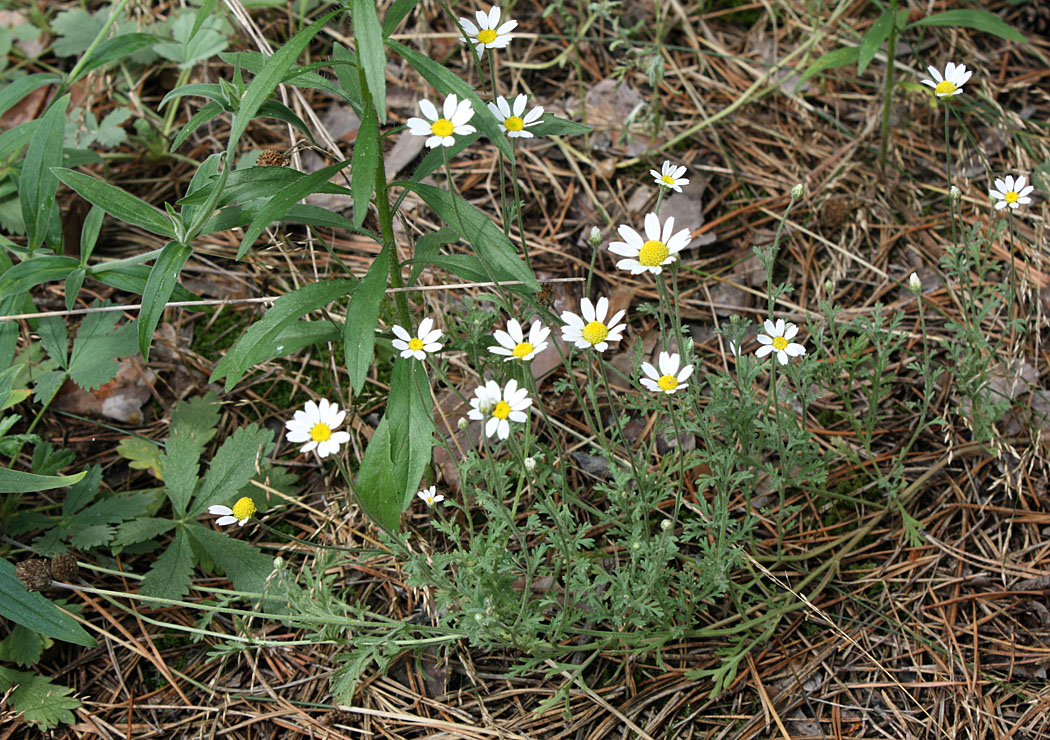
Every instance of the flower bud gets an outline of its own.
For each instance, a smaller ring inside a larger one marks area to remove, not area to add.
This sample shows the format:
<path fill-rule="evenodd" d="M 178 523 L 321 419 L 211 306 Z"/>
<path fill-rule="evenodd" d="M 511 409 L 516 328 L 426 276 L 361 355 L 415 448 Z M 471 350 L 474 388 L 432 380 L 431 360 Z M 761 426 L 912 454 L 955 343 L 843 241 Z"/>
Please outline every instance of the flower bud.
<path fill-rule="evenodd" d="M 912 272 L 908 279 L 908 283 L 910 290 L 917 294 L 921 293 L 922 289 L 922 283 L 916 272 Z"/>
<path fill-rule="evenodd" d="M 523 462 L 525 469 L 529 472 L 533 472 L 536 467 L 536 462 L 535 458 L 531 457 L 526 457 Z"/>
<path fill-rule="evenodd" d="M 469 420 L 465 417 L 460 417 L 457 423 L 458 430 L 464 431 L 468 428 L 469 424 Z"/>
<path fill-rule="evenodd" d="M 663 519 L 660 524 L 662 530 L 666 531 L 671 528 L 671 520 Z"/>
<path fill-rule="evenodd" d="M 962 195 L 961 191 L 956 185 L 951 185 L 949 192 L 949 196 L 952 201 L 957 202 L 961 199 Z"/>
<path fill-rule="evenodd" d="M 799 183 L 792 188 L 791 193 L 792 199 L 795 200 L 802 198 L 805 193 L 805 189 L 803 184 Z"/>
<path fill-rule="evenodd" d="M 834 282 L 828 278 L 824 283 L 825 294 L 831 295 L 834 291 Z"/>
<path fill-rule="evenodd" d="M 597 226 L 593 226 L 589 234 L 589 240 L 592 246 L 596 248 L 602 244 L 603 240 L 603 236 L 601 230 Z"/>

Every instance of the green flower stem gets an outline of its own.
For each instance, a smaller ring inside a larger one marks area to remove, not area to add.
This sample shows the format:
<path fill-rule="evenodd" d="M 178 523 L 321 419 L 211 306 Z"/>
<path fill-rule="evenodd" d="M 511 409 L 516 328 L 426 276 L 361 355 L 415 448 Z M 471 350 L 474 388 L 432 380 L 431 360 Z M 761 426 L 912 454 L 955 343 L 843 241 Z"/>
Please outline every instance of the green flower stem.
<path fill-rule="evenodd" d="M 772 403 L 777 430 L 778 463 L 781 467 L 781 473 L 776 475 L 779 505 L 776 519 L 777 539 L 777 556 L 783 556 L 783 524 L 786 493 L 784 481 L 783 469 L 788 463 L 786 451 L 784 444 L 778 395 L 777 352 L 770 353 L 772 367 L 770 381 L 771 389 L 769 397 Z"/>
<path fill-rule="evenodd" d="M 515 207 L 515 213 L 517 221 L 522 252 L 526 258 L 526 262 L 531 272 L 533 268 L 526 238 L 526 231 L 524 225 L 522 203 L 516 170 L 516 146 L 512 143 L 512 149 L 515 153 L 515 157 L 511 159 L 511 182 L 513 191 Z M 501 155 L 501 177 L 502 175 L 502 153 Z"/>
<path fill-rule="evenodd" d="M 88 275 L 95 275 L 101 272 L 118 269 L 126 266 L 137 265 L 154 259 L 160 255 L 163 249 L 155 249 L 141 254 L 126 258 L 107 262 L 98 263 L 87 268 Z"/>
<path fill-rule="evenodd" d="M 391 287 L 397 289 L 404 286 L 392 225 L 393 219 L 389 199 L 389 189 L 386 179 L 384 158 L 379 156 L 376 166 L 375 189 L 376 203 L 382 238 L 382 249 L 388 253 L 389 274 Z M 407 299 L 403 291 L 394 291 L 395 303 L 400 322 L 408 329 L 411 325 Z M 376 114 L 369 98 L 367 107 L 368 115 Z"/>
<path fill-rule="evenodd" d="M 608 398 L 612 420 L 612 425 L 618 444 L 622 446 L 629 462 L 636 484 L 642 486 L 644 479 L 639 465 L 635 459 L 635 452 L 628 444 L 620 424 L 620 415 L 617 411 L 614 402 L 615 394 L 610 383 L 603 358 L 599 356 L 598 365 Z M 614 451 L 614 450 L 610 450 L 610 457 Z M 600 423 L 600 413 L 598 417 Z"/>
<path fill-rule="evenodd" d="M 99 31 L 89 46 L 81 56 L 74 67 L 67 76 L 62 88 L 68 88 L 72 81 L 75 80 L 80 71 L 85 65 L 94 51 L 103 41 L 123 11 L 129 0 L 120 0 L 118 4 L 112 10 L 104 25 Z M 55 95 L 55 99 L 61 97 L 62 91 Z"/>
<path fill-rule="evenodd" d="M 891 19 L 891 27 L 888 40 L 888 60 L 884 92 L 879 160 L 880 170 L 884 170 L 887 154 L 889 131 L 890 108 L 894 79 L 895 66 L 894 62 L 897 39 L 897 10 L 898 0 L 891 0 L 888 12 Z"/>

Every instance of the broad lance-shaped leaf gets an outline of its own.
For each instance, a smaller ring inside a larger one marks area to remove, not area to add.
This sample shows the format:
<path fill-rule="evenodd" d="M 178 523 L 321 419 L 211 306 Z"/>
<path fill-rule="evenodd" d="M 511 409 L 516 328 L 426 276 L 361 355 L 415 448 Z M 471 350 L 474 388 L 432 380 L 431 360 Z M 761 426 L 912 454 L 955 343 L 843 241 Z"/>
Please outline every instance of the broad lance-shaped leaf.
<path fill-rule="evenodd" d="M 390 424 L 385 414 L 374 432 L 365 450 L 355 485 L 355 497 L 362 510 L 378 525 L 389 532 L 393 533 L 398 531 L 402 510 L 400 497 L 401 493 L 394 480 L 390 435 Z"/>
<path fill-rule="evenodd" d="M 377 173 L 376 169 L 380 162 L 379 153 L 380 149 L 378 125 L 373 108 L 369 108 L 359 128 L 354 147 L 351 171 L 352 175 L 351 188 L 353 199 L 353 223 L 359 227 L 363 224 L 374 188 Z"/>
<path fill-rule="evenodd" d="M 51 220 L 59 217 L 55 197 L 59 183 L 51 169 L 61 164 L 66 120 L 66 112 L 70 98 L 68 94 L 51 104 L 40 120 L 40 124 L 34 133 L 22 164 L 18 188 L 22 215 L 28 239 L 28 247 L 31 251 L 40 246 L 52 230 Z"/>
<path fill-rule="evenodd" d="M 6 270 L 0 278 L 0 296 L 8 296 L 24 292 L 39 284 L 66 279 L 72 272 L 80 267 L 80 263 L 73 258 L 61 256 L 48 255 L 25 260 Z"/>
<path fill-rule="evenodd" d="M 57 178 L 85 199 L 121 221 L 139 226 L 152 233 L 171 238 L 175 237 L 173 225 L 166 214 L 123 190 L 96 178 L 73 170 L 56 167 L 52 170 Z"/>
<path fill-rule="evenodd" d="M 391 450 L 397 453 L 392 455 L 394 483 L 400 499 L 399 515 L 408 507 L 417 491 L 426 467 L 432 461 L 433 435 L 433 419 L 432 398 L 428 379 L 422 363 L 402 360 L 395 363 L 390 386 L 390 396 L 385 417 L 389 417 Z"/>
<path fill-rule="evenodd" d="M 1026 37 L 995 14 L 983 9 L 956 9 L 933 14 L 921 18 L 909 24 L 908 28 L 928 26 L 970 27 L 999 37 L 1011 41 L 1023 43 L 1027 41 Z"/>
<path fill-rule="evenodd" d="M 469 243 L 491 272 L 494 280 L 517 280 L 522 282 L 525 289 L 532 292 L 539 291 L 539 285 L 528 266 L 518 257 L 511 242 L 501 230 L 495 226 L 486 214 L 459 196 L 433 186 L 410 182 L 397 182 L 396 184 L 419 195 L 438 215 L 449 226 L 454 229 Z"/>
<path fill-rule="evenodd" d="M 14 565 L 0 558 L 0 615 L 16 623 L 53 638 L 93 648 L 96 643 L 92 637 L 71 617 L 63 612 L 38 592 L 29 592 L 17 577 Z"/>
<path fill-rule="evenodd" d="M 374 109 L 378 114 L 380 123 L 386 124 L 385 84 L 386 60 L 383 31 L 379 20 L 375 2 L 354 2 L 351 7 L 351 17 L 355 43 L 367 86 L 371 96 Z"/>
<path fill-rule="evenodd" d="M 38 88 L 62 81 L 57 75 L 44 73 L 26 75 L 13 81 L 6 82 L 0 92 L 0 116 L 12 107 Z"/>
<path fill-rule="evenodd" d="M 231 390 L 249 368 L 256 363 L 281 354 L 285 348 L 280 338 L 287 327 L 305 315 L 351 293 L 356 285 L 356 281 L 346 280 L 334 280 L 309 284 L 278 299 L 260 321 L 252 325 L 217 364 L 210 378 L 210 383 L 226 377 L 226 391 Z"/>
<path fill-rule="evenodd" d="M 344 342 L 345 362 L 353 394 L 359 394 L 362 388 L 373 359 L 375 340 L 375 331 L 387 284 L 389 259 L 386 250 L 382 250 L 375 259 L 368 272 L 356 289 L 348 311 L 344 331 Z"/>
<path fill-rule="evenodd" d="M 202 482 L 196 499 L 189 516 L 193 518 L 201 515 L 210 505 L 222 503 L 229 505 L 238 492 L 260 471 L 261 463 L 266 460 L 274 445 L 272 430 L 252 424 L 236 430 L 234 434 L 227 438 L 212 460 L 209 469 Z"/>
<path fill-rule="evenodd" d="M 27 493 L 54 489 L 73 485 L 84 477 L 85 471 L 71 476 L 54 476 L 40 475 L 14 470 L 4 467 L 0 467 L 0 493 Z"/>
<path fill-rule="evenodd" d="M 144 359 L 148 360 L 152 337 L 184 266 L 192 253 L 192 248 L 188 245 L 180 244 L 176 242 L 169 242 L 160 253 L 151 270 L 142 295 L 142 305 L 138 321 L 138 339 L 139 349 Z"/>

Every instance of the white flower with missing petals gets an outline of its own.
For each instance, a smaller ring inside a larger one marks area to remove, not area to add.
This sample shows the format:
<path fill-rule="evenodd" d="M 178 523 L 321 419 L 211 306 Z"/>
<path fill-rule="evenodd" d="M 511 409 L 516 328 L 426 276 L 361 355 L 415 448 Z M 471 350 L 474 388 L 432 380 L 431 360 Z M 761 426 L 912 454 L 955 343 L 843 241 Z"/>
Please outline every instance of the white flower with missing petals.
<path fill-rule="evenodd" d="M 528 417 L 524 410 L 532 406 L 532 399 L 528 398 L 528 389 L 518 388 L 516 379 L 511 379 L 502 390 L 494 380 L 489 380 L 486 384 L 475 389 L 475 398 L 470 400 L 471 409 L 468 415 L 471 419 L 485 421 L 484 428 L 487 437 L 497 436 L 501 441 L 509 438 L 510 422 L 524 423 Z"/>
<path fill-rule="evenodd" d="M 350 435 L 344 431 L 334 431 L 344 422 L 346 411 L 339 411 L 339 405 L 330 403 L 327 399 L 322 399 L 317 403 L 311 400 L 306 402 L 303 410 L 297 410 L 290 421 L 286 422 L 287 438 L 292 443 L 306 443 L 300 448 L 300 452 L 305 453 L 316 450 L 318 457 L 323 458 L 338 452 L 340 446 L 350 441 Z"/>
<path fill-rule="evenodd" d="M 501 129 L 511 138 L 523 137 L 529 138 L 535 135 L 526 128 L 542 122 L 540 118 L 545 110 L 542 106 L 538 106 L 525 113 L 525 108 L 527 101 L 527 95 L 519 94 L 511 104 L 502 96 L 497 97 L 496 102 L 487 104 L 488 109 L 500 124 Z"/>
<path fill-rule="evenodd" d="M 256 506 L 253 500 L 249 497 L 242 497 L 236 502 L 232 508 L 222 505 L 214 505 L 209 507 L 208 513 L 221 517 L 215 522 L 220 526 L 227 526 L 236 523 L 242 528 L 256 512 Z"/>
<path fill-rule="evenodd" d="M 415 336 L 410 335 L 407 330 L 398 325 L 393 325 L 392 330 L 397 338 L 392 341 L 392 346 L 401 352 L 401 358 L 413 357 L 421 361 L 426 360 L 427 355 L 438 351 L 444 346 L 436 341 L 441 338 L 443 332 L 439 329 L 433 329 L 433 321 L 429 316 L 421 321 Z"/>
<path fill-rule="evenodd" d="M 421 490 L 417 493 L 417 497 L 418 497 L 425 502 L 428 508 L 432 507 L 436 504 L 444 500 L 444 496 L 436 493 L 436 486 L 431 485 L 429 488 Z"/>
<path fill-rule="evenodd" d="M 631 227 L 624 225 L 618 226 L 618 232 L 624 241 L 610 243 L 608 251 L 627 258 L 617 262 L 617 267 L 629 271 L 633 274 L 640 274 L 647 271 L 653 274 L 661 274 L 663 266 L 673 263 L 677 258 L 678 252 L 687 247 L 691 241 L 689 229 L 683 229 L 674 234 L 674 217 L 668 218 L 662 226 L 656 213 L 650 213 L 645 216 L 645 239 Z"/>
<path fill-rule="evenodd" d="M 643 362 L 641 368 L 646 377 L 640 379 L 641 384 L 649 390 L 656 393 L 672 394 L 687 387 L 686 381 L 693 373 L 694 365 L 687 365 L 679 369 L 681 359 L 679 354 L 675 353 L 660 352 L 658 360 L 659 371 L 649 362 Z"/>
<path fill-rule="evenodd" d="M 608 298 L 600 297 L 595 305 L 587 298 L 581 299 L 581 316 L 565 310 L 560 316 L 565 324 L 561 329 L 563 341 L 572 342 L 579 348 L 584 349 L 592 347 L 599 352 L 604 352 L 608 347 L 608 342 L 621 340 L 626 324 L 618 323 L 625 314 L 624 310 L 619 311 L 606 322 L 606 318 L 609 308 Z"/>
<path fill-rule="evenodd" d="M 778 318 L 775 323 L 769 319 L 764 322 L 765 334 L 759 334 L 757 338 L 761 345 L 756 351 L 756 356 L 761 358 L 775 350 L 778 361 L 783 365 L 787 365 L 790 357 L 805 355 L 806 350 L 803 345 L 789 342 L 797 335 L 798 327 L 791 323 L 785 324 L 784 320 Z"/>
<path fill-rule="evenodd" d="M 487 48 L 494 49 L 505 48 L 513 37 L 512 30 L 518 25 L 517 21 L 510 20 L 500 25 L 501 9 L 493 5 L 487 13 L 480 10 L 475 12 L 476 24 L 468 18 L 460 17 L 459 22 L 467 36 L 459 38 L 462 43 L 473 43 L 479 55 Z"/>
<path fill-rule="evenodd" d="M 681 177 L 686 173 L 686 166 L 675 166 L 669 160 L 664 162 L 660 171 L 650 170 L 650 174 L 654 177 L 655 183 L 660 186 L 681 193 L 683 185 L 689 184 L 689 179 Z"/>
<path fill-rule="evenodd" d="M 995 189 L 990 191 L 990 196 L 997 201 L 994 206 L 998 211 L 1007 208 L 1016 209 L 1021 205 L 1031 204 L 1031 198 L 1027 197 L 1035 188 L 1031 185 L 1026 185 L 1026 176 L 1019 176 L 1015 179 L 1012 175 L 1008 175 L 1004 178 L 995 180 Z"/>
<path fill-rule="evenodd" d="M 488 347 L 489 351 L 494 354 L 505 356 L 505 362 L 517 359 L 525 362 L 531 360 L 540 352 L 548 347 L 547 339 L 551 330 L 543 326 L 538 320 L 533 322 L 530 329 L 528 340 L 526 340 L 520 323 L 515 319 L 509 319 L 507 326 L 507 331 L 497 330 L 493 335 L 498 344 Z"/>
<path fill-rule="evenodd" d="M 921 79 L 922 84 L 932 87 L 937 97 L 951 97 L 963 93 L 962 86 L 972 77 L 972 71 L 967 71 L 965 65 L 956 65 L 952 62 L 947 62 L 943 77 L 935 67 L 929 65 L 928 70 L 933 79 Z"/>
<path fill-rule="evenodd" d="M 475 127 L 468 124 L 474 114 L 470 101 L 465 99 L 460 101 L 456 94 L 450 94 L 444 101 L 440 116 L 433 103 L 426 99 L 419 100 L 419 107 L 425 118 L 412 117 L 406 121 L 410 134 L 418 136 L 429 136 L 424 145 L 432 149 L 440 146 L 451 147 L 455 142 L 455 135 L 466 135 L 475 133 Z"/>

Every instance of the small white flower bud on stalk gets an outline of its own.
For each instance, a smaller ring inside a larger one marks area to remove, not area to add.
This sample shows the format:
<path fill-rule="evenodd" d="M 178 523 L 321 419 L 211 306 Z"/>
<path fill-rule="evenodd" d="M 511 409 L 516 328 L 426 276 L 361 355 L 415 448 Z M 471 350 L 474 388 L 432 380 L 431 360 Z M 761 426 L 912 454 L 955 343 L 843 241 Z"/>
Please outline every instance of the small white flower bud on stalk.
<path fill-rule="evenodd" d="M 791 193 L 792 199 L 795 200 L 802 198 L 805 193 L 805 189 L 803 184 L 799 183 L 792 188 Z"/>
<path fill-rule="evenodd" d="M 909 287 L 915 294 L 921 293 L 922 289 L 922 283 L 916 272 L 912 272 L 909 277 L 908 282 Z"/>
<path fill-rule="evenodd" d="M 589 234 L 589 240 L 593 247 L 597 248 L 603 243 L 603 237 L 601 231 L 597 226 L 593 226 Z"/>

